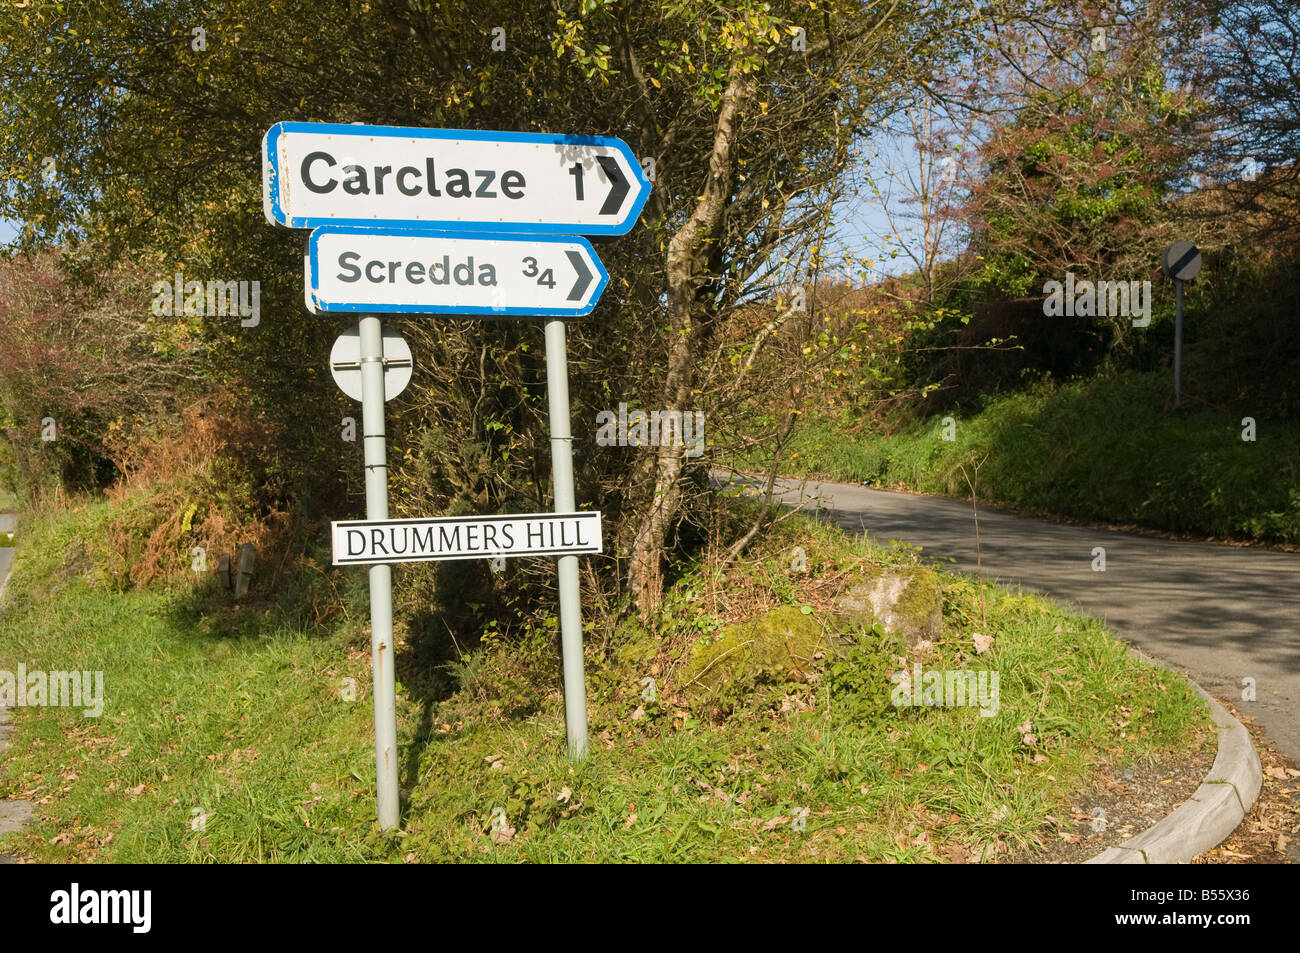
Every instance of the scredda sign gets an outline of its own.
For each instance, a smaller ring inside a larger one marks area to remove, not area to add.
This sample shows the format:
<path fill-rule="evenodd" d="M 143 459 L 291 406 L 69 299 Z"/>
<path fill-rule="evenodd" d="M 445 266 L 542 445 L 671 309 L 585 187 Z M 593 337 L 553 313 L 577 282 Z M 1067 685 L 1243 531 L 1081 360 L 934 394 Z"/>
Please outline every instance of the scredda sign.
<path fill-rule="evenodd" d="M 601 519 L 598 511 L 566 513 L 518 514 L 477 517 L 458 517 L 332 522 L 333 565 L 545 555 L 569 555 L 601 552 Z"/>
<path fill-rule="evenodd" d="M 577 317 L 591 313 L 608 282 L 608 275 L 589 242 L 579 237 L 511 236 L 419 230 L 392 230 L 325 227 L 314 230 L 309 240 L 306 297 L 312 312 L 342 312 Z"/>
<path fill-rule="evenodd" d="M 621 235 L 632 229 L 648 197 L 650 184 L 626 142 L 610 137 L 416 128 L 323 123 L 283 122 L 270 127 L 263 140 L 264 213 L 271 223 L 293 228 L 313 228 L 321 225 L 415 227 L 536 234 Z"/>

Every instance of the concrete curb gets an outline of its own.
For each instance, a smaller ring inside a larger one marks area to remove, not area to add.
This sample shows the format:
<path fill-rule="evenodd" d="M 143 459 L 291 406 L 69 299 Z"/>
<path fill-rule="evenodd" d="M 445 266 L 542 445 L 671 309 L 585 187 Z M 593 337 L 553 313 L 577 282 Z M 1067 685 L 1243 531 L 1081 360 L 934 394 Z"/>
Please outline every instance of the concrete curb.
<path fill-rule="evenodd" d="M 1207 776 L 1192 796 L 1161 821 L 1119 846 L 1110 848 L 1084 862 L 1088 864 L 1167 864 L 1188 863 L 1196 856 L 1219 844 L 1235 830 L 1254 804 L 1262 785 L 1261 763 L 1245 727 L 1202 689 L 1193 683 L 1195 690 L 1208 702 L 1212 719 L 1217 727 L 1218 754 Z"/>
<path fill-rule="evenodd" d="M 0 800 L 0 834 L 7 834 L 15 832 L 27 824 L 33 815 L 33 806 L 29 801 L 14 799 L 12 800 Z M 13 731 L 9 709 L 0 706 L 0 753 L 9 747 Z M 0 854 L 0 864 L 16 863 L 18 859 L 7 855 Z"/>
<path fill-rule="evenodd" d="M 33 814 L 33 804 L 24 800 L 0 800 L 0 834 L 7 834 L 19 830 L 29 822 Z M 14 729 L 11 723 L 12 717 L 8 708 L 0 706 L 0 754 L 10 746 Z M 11 532 L 16 531 L 16 517 L 6 515 L 0 519 L 0 531 Z M 4 573 L 0 580 L 0 604 L 4 594 L 11 573 Z M 0 854 L 0 864 L 16 863 L 18 859 L 8 855 Z"/>

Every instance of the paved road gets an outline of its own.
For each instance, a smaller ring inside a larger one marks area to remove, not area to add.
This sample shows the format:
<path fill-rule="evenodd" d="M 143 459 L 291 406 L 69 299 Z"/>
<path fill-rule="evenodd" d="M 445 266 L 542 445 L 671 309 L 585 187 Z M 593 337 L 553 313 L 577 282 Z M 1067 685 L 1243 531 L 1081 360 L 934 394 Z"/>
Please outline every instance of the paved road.
<path fill-rule="evenodd" d="M 1284 755 L 1300 761 L 1300 554 L 1153 538 L 1124 532 L 1058 524 L 980 507 L 979 527 L 985 579 L 1019 583 L 1022 587 L 1078 606 L 1105 619 L 1115 631 L 1169 667 L 1184 672 L 1210 692 L 1232 701 L 1258 722 Z M 922 546 L 926 556 L 955 558 L 953 569 L 975 572 L 977 558 L 970 502 L 870 489 L 855 485 L 783 482 L 783 503 L 819 498 L 826 514 L 845 529 L 863 531 L 879 542 L 895 539 Z M 1093 548 L 1105 547 L 1106 571 L 1092 571 Z M 1257 702 L 1240 701 L 1246 677 L 1254 678 Z"/>
<path fill-rule="evenodd" d="M 0 547 L 0 586 L 6 577 L 12 564 L 13 554 L 13 547 Z M 0 514 L 0 533 L 13 533 L 16 529 L 16 517 L 9 514 Z"/>
<path fill-rule="evenodd" d="M 9 833 L 18 829 L 30 819 L 32 812 L 31 804 L 26 801 L 16 800 L 0 801 L 0 834 Z M 0 707 L 0 753 L 9 746 L 13 731 L 8 710 Z M 0 547 L 0 592 L 11 567 L 14 549 L 8 547 Z M 0 532 L 13 532 L 16 526 L 16 519 L 10 515 L 0 514 Z M 0 864 L 15 862 L 15 858 L 0 853 Z"/>

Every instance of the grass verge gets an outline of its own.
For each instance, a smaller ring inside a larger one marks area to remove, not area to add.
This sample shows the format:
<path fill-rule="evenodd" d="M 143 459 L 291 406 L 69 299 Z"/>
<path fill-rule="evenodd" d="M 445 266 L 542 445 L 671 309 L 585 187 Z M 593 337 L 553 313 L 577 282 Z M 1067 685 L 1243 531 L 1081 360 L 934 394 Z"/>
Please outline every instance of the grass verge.
<path fill-rule="evenodd" d="M 1099 766 L 1176 757 L 1213 733 L 1204 707 L 1181 678 L 1136 661 L 1094 620 L 1033 597 L 985 586 L 985 621 L 975 581 L 943 575 L 944 634 L 930 649 L 910 656 L 878 630 L 838 631 L 828 610 L 832 596 L 866 566 L 914 564 L 918 556 L 904 548 L 885 549 L 810 519 L 788 519 L 725 576 L 710 572 L 707 559 L 677 567 L 658 632 L 628 621 L 606 627 L 589 621 L 586 648 L 591 734 L 591 756 L 579 766 L 566 761 L 555 620 L 543 617 L 519 639 L 484 638 L 447 665 L 454 689 L 437 698 L 398 686 L 404 822 L 400 836 L 374 830 L 374 776 L 363 573 L 322 571 L 287 585 L 324 587 L 344 610 L 309 618 L 269 601 L 223 607 L 204 582 L 129 589 L 102 568 L 87 541 L 102 538 L 116 506 L 97 501 L 35 516 L 27 525 L 0 628 L 0 669 L 104 671 L 106 705 L 97 719 L 68 708 L 28 707 L 16 711 L 17 737 L 0 765 L 0 794 L 33 799 L 38 817 L 29 828 L 0 840 L 0 850 L 42 861 L 180 862 L 423 861 L 992 861 L 1052 836 L 1051 817 Z M 807 664 L 752 674 L 731 692 L 702 698 L 680 677 L 692 645 L 724 625 L 790 605 L 826 622 L 826 649 Z M 928 669 L 993 669 L 1001 676 L 997 714 L 985 718 L 976 707 L 894 707 L 889 673 L 920 662 Z M 407 645 L 399 651 L 399 681 L 419 683 Z M 746 516 L 742 503 L 723 501 L 723 518 Z M 789 555 L 794 545 L 805 551 L 797 572 Z M 977 653 L 975 633 L 993 640 Z"/>

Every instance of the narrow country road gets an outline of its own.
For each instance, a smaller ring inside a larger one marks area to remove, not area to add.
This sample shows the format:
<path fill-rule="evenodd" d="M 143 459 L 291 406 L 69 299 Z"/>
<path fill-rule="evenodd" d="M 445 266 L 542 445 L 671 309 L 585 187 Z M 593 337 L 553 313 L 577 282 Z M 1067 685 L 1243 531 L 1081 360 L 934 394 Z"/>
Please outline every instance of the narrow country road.
<path fill-rule="evenodd" d="M 10 833 L 20 828 L 31 817 L 31 806 L 27 801 L 10 800 L 0 802 L 0 834 Z M 8 710 L 0 707 L 0 753 L 9 746 L 13 731 Z M 14 550 L 10 547 L 0 547 L 0 592 L 2 592 L 12 563 Z M 14 532 L 16 527 L 16 519 L 13 515 L 0 514 L 0 531 L 5 533 Z M 0 853 L 0 864 L 13 863 L 15 858 Z M 0 662 L 0 669 L 5 666 Z"/>
<path fill-rule="evenodd" d="M 0 546 L 0 587 L 2 587 L 12 565 L 14 549 L 10 547 Z M 0 533 L 13 533 L 16 529 L 16 517 L 10 514 L 0 514 Z"/>
<path fill-rule="evenodd" d="M 1300 760 L 1300 554 L 1148 537 L 1126 532 L 1059 524 L 979 506 L 979 534 L 985 580 L 1009 582 L 1081 608 L 1104 619 L 1119 634 L 1167 666 L 1186 673 L 1209 692 L 1229 700 L 1257 721 L 1283 754 Z M 895 539 L 923 547 L 923 556 L 957 560 L 948 567 L 965 572 L 976 572 L 976 545 L 971 503 L 964 501 L 870 489 L 854 485 L 786 480 L 778 486 L 783 504 L 805 500 L 848 531 L 864 531 L 877 543 Z M 1093 571 L 1095 547 L 1105 549 L 1105 571 Z M 1254 679 L 1256 702 L 1243 699 L 1244 679 Z"/>

